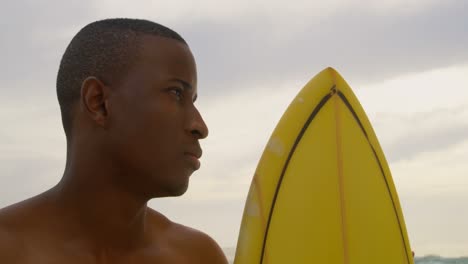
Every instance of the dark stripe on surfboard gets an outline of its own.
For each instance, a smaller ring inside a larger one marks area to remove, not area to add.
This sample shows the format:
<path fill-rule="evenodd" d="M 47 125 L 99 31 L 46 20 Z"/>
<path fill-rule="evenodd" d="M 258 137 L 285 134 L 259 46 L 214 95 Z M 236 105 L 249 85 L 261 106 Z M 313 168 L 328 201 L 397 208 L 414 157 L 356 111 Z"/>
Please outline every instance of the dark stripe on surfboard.
<path fill-rule="evenodd" d="M 363 126 L 355 111 L 352 107 L 351 105 L 344 94 L 340 91 L 337 92 L 338 95 L 347 107 L 348 109 L 352 114 L 355 120 L 357 121 L 371 148 L 375 158 L 376 159 L 383 177 L 389 193 L 390 199 L 391 199 L 395 214 L 397 218 L 400 231 L 401 237 L 402 238 L 405 250 L 405 253 L 407 257 L 408 263 L 412 263 L 411 262 L 407 253 L 407 247 L 406 242 L 404 239 L 404 235 L 402 229 L 401 223 L 398 212 L 397 211 L 394 199 L 391 192 L 390 191 L 390 187 L 382 165 L 380 160 L 378 157 L 374 147 L 371 143 L 369 139 L 368 135 Z"/>
<path fill-rule="evenodd" d="M 277 185 L 273 199 L 267 223 L 264 237 L 261 254 L 260 264 L 263 263 L 264 253 L 267 239 L 270 225 L 277 198 L 281 184 L 290 161 L 295 151 L 295 150 L 303 136 L 309 125 L 328 100 L 332 97 L 332 93 L 328 93 L 327 95 L 323 97 L 319 103 L 314 109 L 308 118 L 297 137 L 295 141 L 287 158 L 285 165 L 284 165 Z M 332 90 L 336 87 L 334 86 L 329 90 Z"/>

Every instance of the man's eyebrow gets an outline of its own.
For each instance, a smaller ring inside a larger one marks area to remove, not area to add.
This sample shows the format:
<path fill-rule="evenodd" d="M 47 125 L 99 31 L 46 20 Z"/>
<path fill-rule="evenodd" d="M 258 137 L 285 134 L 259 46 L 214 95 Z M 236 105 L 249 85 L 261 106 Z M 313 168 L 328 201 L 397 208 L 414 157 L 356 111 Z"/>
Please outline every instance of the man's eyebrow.
<path fill-rule="evenodd" d="M 177 78 L 173 78 L 169 80 L 172 81 L 178 82 L 185 88 L 183 89 L 192 90 L 192 86 L 187 82 L 181 79 Z"/>

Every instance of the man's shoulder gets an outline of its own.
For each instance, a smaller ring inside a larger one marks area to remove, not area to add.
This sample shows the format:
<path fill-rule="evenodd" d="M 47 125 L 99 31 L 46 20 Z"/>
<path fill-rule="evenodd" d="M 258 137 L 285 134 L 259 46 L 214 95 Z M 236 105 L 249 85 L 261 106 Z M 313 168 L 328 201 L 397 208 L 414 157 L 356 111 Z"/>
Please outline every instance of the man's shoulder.
<path fill-rule="evenodd" d="M 0 227 L 3 227 L 11 232 L 16 231 L 24 230 L 34 219 L 37 215 L 38 199 L 34 197 L 27 199 L 0 209 Z"/>
<path fill-rule="evenodd" d="M 10 251 L 20 251 L 20 247 L 24 244 L 21 242 L 23 237 L 22 232 L 27 228 L 26 224 L 31 217 L 30 213 L 31 201 L 32 200 L 28 199 L 8 206 L 0 209 L 0 254 L 2 257 L 4 253 Z"/>
<path fill-rule="evenodd" d="M 10 210 L 5 210 L 6 208 L 0 210 L 0 263 L 18 263 L 21 256 L 21 254 L 24 249 L 24 245 L 22 242 L 21 236 L 18 231 L 15 225 L 12 224 L 11 214 Z"/>
<path fill-rule="evenodd" d="M 193 263 L 227 263 L 227 260 L 222 250 L 215 240 L 205 233 L 190 227 L 170 221 L 169 219 L 157 212 L 151 209 L 150 213 L 155 219 L 159 219 L 157 224 L 162 224 L 164 227 L 164 232 L 166 240 L 172 248 L 182 251 L 183 254 L 190 257 Z"/>
<path fill-rule="evenodd" d="M 7 233 L 10 234 L 17 230 L 18 230 L 18 226 L 23 222 L 20 220 L 26 216 L 28 212 L 27 207 L 27 201 L 21 201 L 23 202 L 16 203 L 0 209 L 0 238 L 5 237 Z"/>
<path fill-rule="evenodd" d="M 206 263 L 207 259 L 212 263 L 227 263 L 227 260 L 222 250 L 216 241 L 211 237 L 205 233 L 195 229 L 185 226 L 176 223 L 174 229 L 178 230 L 172 234 L 176 236 L 179 235 L 185 238 L 183 243 L 192 256 L 196 256 L 200 261 L 202 263 Z"/>
<path fill-rule="evenodd" d="M 30 237 L 29 231 L 37 229 L 36 223 L 39 221 L 40 217 L 44 218 L 44 214 L 39 214 L 40 206 L 38 206 L 40 203 L 38 198 L 34 197 L 8 206 L 0 209 L 0 256 L 2 256 L 6 253 L 21 253 L 25 248 L 24 237 Z"/>

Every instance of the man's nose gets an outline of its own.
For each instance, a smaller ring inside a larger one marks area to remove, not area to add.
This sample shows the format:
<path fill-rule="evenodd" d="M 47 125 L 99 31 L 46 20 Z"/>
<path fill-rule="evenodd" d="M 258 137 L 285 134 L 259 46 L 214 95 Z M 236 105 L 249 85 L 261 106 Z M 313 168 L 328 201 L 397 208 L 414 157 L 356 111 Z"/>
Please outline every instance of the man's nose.
<path fill-rule="evenodd" d="M 192 117 L 190 121 L 189 130 L 192 135 L 198 139 L 203 139 L 207 137 L 209 132 L 208 128 L 201 115 L 197 108 L 192 108 L 194 109 Z"/>

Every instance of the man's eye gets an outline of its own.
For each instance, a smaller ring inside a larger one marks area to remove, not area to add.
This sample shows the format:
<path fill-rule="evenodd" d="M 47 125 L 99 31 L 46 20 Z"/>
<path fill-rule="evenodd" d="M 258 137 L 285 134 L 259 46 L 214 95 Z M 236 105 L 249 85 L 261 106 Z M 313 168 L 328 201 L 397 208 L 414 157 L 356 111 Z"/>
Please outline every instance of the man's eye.
<path fill-rule="evenodd" d="M 183 94 L 183 90 L 179 88 L 173 88 L 169 91 L 176 95 L 176 97 L 180 100 L 182 98 Z"/>

